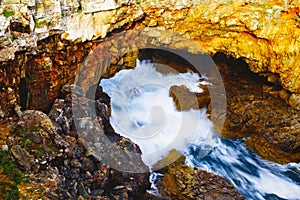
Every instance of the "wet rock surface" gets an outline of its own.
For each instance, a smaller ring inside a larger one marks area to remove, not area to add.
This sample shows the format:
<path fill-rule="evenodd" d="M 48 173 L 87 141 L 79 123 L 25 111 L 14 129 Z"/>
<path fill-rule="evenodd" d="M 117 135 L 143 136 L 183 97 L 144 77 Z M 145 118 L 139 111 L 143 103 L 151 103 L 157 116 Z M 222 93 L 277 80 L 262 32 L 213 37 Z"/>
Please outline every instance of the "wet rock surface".
<path fill-rule="evenodd" d="M 121 137 L 113 131 L 108 122 L 108 115 L 107 96 L 99 96 L 96 101 L 87 99 L 80 91 L 74 96 L 70 95 L 71 87 L 65 87 L 63 92 L 60 91 L 66 83 L 72 84 L 86 56 L 100 44 L 101 51 L 98 56 L 104 53 L 120 56 L 110 60 L 104 55 L 97 58 L 101 65 L 84 69 L 86 73 L 82 78 L 85 86 L 99 81 L 94 72 L 110 67 L 104 74 L 107 78 L 125 67 L 134 67 L 138 49 L 149 43 L 151 48 L 171 44 L 173 49 L 184 49 L 192 53 L 199 53 L 197 48 L 188 40 L 183 41 L 181 36 L 170 37 L 170 29 L 198 41 L 209 54 L 223 52 L 236 58 L 244 58 L 252 71 L 266 77 L 270 84 L 260 79 L 243 76 L 250 73 L 242 68 L 243 63 L 229 65 L 236 66 L 237 71 L 233 71 L 222 59 L 219 64 L 227 88 L 228 106 L 224 130 L 222 134 L 227 137 L 247 138 L 245 144 L 264 158 L 283 163 L 300 160 L 299 112 L 289 106 L 299 109 L 299 47 L 299 1 L 293 1 L 246 1 L 192 2 L 174 2 L 164 1 L 125 5 L 112 3 L 113 10 L 97 12 L 104 9 L 89 7 L 88 2 L 80 9 L 78 1 L 71 1 L 67 4 L 48 1 L 43 4 L 37 2 L 25 4 L 8 0 L 1 2 L 0 17 L 0 118 L 11 121 L 15 120 L 15 116 L 21 117 L 12 129 L 12 133 L 5 134 L 5 147 L 20 167 L 36 176 L 31 176 L 31 183 L 41 183 L 43 188 L 48 188 L 36 198 L 46 196 L 50 199 L 96 198 L 103 199 L 142 199 L 149 185 L 148 174 L 139 174 L 125 173 L 113 169 L 108 165 L 122 166 L 129 160 L 127 167 L 134 166 L 132 170 L 139 170 L 145 167 L 139 158 L 123 153 L 129 151 L 140 154 L 138 147 L 129 140 Z M 114 30 L 132 30 L 132 28 L 147 29 L 140 35 L 134 32 L 123 36 L 131 41 L 129 46 L 118 40 L 103 38 Z M 184 88 L 174 87 L 179 96 L 194 96 Z M 21 110 L 38 109 L 48 112 L 54 102 L 53 107 L 49 114 L 50 119 L 42 112 L 30 110 L 22 113 Z M 209 97 L 205 96 L 201 101 L 206 107 Z M 72 101 L 77 111 L 73 120 Z M 196 189 L 191 194 L 201 196 Z M 179 109 L 189 109 L 188 105 Z M 158 27 L 153 30 L 147 27 Z M 197 175 L 195 171 L 188 172 Z"/>
<path fill-rule="evenodd" d="M 290 95 L 278 84 L 278 76 L 271 74 L 261 74 L 261 77 L 251 72 L 248 68 L 247 64 L 241 60 L 235 60 L 227 57 L 223 54 L 218 54 L 213 58 L 221 74 L 226 92 L 227 106 L 226 113 L 218 113 L 215 120 L 218 121 L 218 116 L 226 116 L 224 126 L 218 128 L 218 124 L 214 124 L 215 131 L 224 137 L 235 138 L 246 138 L 245 143 L 248 147 L 261 156 L 266 159 L 281 163 L 296 162 L 300 162 L 300 134 L 299 130 L 300 124 L 299 118 L 300 114 L 298 110 L 289 106 L 289 104 L 283 99 Z M 207 115 L 211 118 L 211 98 L 218 98 L 216 95 L 212 97 L 205 85 L 200 85 L 204 93 L 195 93 L 191 92 L 184 86 L 172 86 L 170 90 L 170 95 L 173 99 L 177 109 L 182 110 L 207 108 Z M 215 77 L 212 76 L 206 81 L 212 83 L 211 87 L 215 87 L 214 82 Z"/>
<path fill-rule="evenodd" d="M 182 111 L 192 109 L 198 109 L 207 108 L 210 102 L 210 96 L 207 87 L 203 86 L 202 85 L 203 90 L 203 93 L 194 93 L 189 91 L 189 89 L 184 86 L 172 86 L 170 89 L 170 95 L 173 99 L 176 105 L 176 109 Z"/>
<path fill-rule="evenodd" d="M 257 75 L 253 74 L 247 69 L 247 65 L 241 61 L 226 60 L 223 54 L 215 58 L 216 63 L 221 73 L 225 86 L 227 98 L 227 111 L 225 123 L 223 128 L 222 135 L 226 137 L 237 138 L 248 138 L 245 142 L 249 147 L 263 157 L 267 159 L 281 163 L 296 162 L 300 161 L 299 143 L 300 135 L 299 129 L 300 125 L 299 117 L 300 113 L 299 111 L 291 107 L 283 100 L 278 97 L 286 92 L 278 85 L 267 81 L 271 77 L 265 78 L 260 77 Z"/>
<path fill-rule="evenodd" d="M 239 194 L 227 180 L 211 173 L 204 171 L 200 171 L 197 169 L 182 165 L 177 166 L 169 168 L 164 177 L 159 180 L 160 191 L 163 196 L 167 196 L 171 199 L 181 199 L 179 200 L 188 199 L 225 199 L 246 199 L 241 195 Z"/>
<path fill-rule="evenodd" d="M 8 133 L 5 140 L 12 157 L 31 181 L 18 186 L 22 195 L 29 198 L 68 199 L 150 199 L 155 200 L 174 199 L 174 195 L 166 191 L 173 190 L 171 185 L 164 185 L 161 190 L 166 192 L 160 197 L 149 194 L 145 191 L 150 188 L 149 175 L 147 171 L 140 173 L 134 173 L 134 171 L 143 170 L 148 170 L 141 160 L 139 147 L 129 140 L 118 135 L 111 127 L 109 123 L 109 97 L 103 93 L 100 87 L 96 88 L 95 100 L 89 99 L 84 96 L 79 88 L 73 85 L 67 85 L 63 87 L 62 98 L 56 100 L 48 116 L 40 111 L 30 110 L 24 111 L 21 116 L 14 124 L 12 131 Z M 180 173 L 184 168 L 175 168 L 184 162 L 184 157 L 175 151 L 171 156 L 171 161 L 163 160 L 163 162 L 173 163 L 161 172 L 169 174 L 166 179 L 177 169 Z M 188 191 L 189 195 L 203 199 L 208 193 L 215 194 L 209 186 L 205 192 Z M 213 180 L 227 188 L 227 184 L 220 176 L 214 176 Z M 202 175 L 201 182 L 210 185 L 211 176 Z M 189 177 L 194 177 L 196 173 L 192 170 L 187 170 L 183 173 Z M 131 167 L 129 172 L 115 169 L 123 165 Z M 132 157 L 131 152 L 138 153 L 139 157 Z M 109 145 L 105 144 L 105 136 L 110 140 Z M 115 145 L 120 149 L 124 149 L 121 152 L 110 145 Z M 192 184 L 199 184 L 196 178 Z M 235 194 L 230 190 L 230 198 Z M 175 155 L 175 160 L 179 157 L 178 161 L 172 162 Z M 80 112 L 75 114 L 73 109 Z"/>

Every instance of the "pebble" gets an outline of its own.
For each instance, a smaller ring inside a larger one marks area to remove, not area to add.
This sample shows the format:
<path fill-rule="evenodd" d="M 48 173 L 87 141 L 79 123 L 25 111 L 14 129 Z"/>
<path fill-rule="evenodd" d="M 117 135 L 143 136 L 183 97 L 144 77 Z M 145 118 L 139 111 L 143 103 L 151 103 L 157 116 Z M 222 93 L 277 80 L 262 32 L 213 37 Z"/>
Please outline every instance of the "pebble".
<path fill-rule="evenodd" d="M 101 143 L 94 143 L 94 147 L 98 149 L 102 148 L 101 147 Z"/>
<path fill-rule="evenodd" d="M 259 22 L 256 20 L 252 20 L 247 27 L 250 31 L 254 31 L 258 29 Z"/>
<path fill-rule="evenodd" d="M 288 102 L 290 106 L 294 107 L 295 109 L 300 110 L 300 94 L 292 94 L 289 98 Z"/>
<path fill-rule="evenodd" d="M 1 107 L 0 110 L 0 118 L 4 118 L 5 116 L 4 112 L 1 110 Z"/>
<path fill-rule="evenodd" d="M 74 159 L 72 160 L 71 161 L 71 166 L 75 167 L 76 168 L 81 168 L 82 166 L 82 165 L 78 159 Z"/>
<path fill-rule="evenodd" d="M 13 90 L 13 89 L 9 87 L 7 89 L 8 94 L 14 91 Z"/>
<path fill-rule="evenodd" d="M 41 162 L 39 163 L 43 165 L 44 165 L 48 162 L 45 160 Z"/>
<path fill-rule="evenodd" d="M 88 178 L 92 178 L 93 176 L 88 170 L 86 173 L 86 177 Z"/>
<path fill-rule="evenodd" d="M 6 145 L 2 145 L 2 151 L 8 151 L 9 147 L 8 149 L 8 145 L 4 144 Z"/>

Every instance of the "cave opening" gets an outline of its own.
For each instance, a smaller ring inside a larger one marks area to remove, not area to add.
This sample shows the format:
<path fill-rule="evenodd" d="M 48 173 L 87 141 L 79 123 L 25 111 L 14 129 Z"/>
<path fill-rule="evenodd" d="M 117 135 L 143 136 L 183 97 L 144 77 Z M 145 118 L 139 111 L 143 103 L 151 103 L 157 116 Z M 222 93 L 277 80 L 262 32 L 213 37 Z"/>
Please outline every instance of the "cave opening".
<path fill-rule="evenodd" d="M 289 184 L 292 188 L 298 188 L 296 179 L 288 175 L 284 177 L 280 175 L 291 169 L 287 166 L 281 165 L 268 165 L 269 161 L 262 158 L 275 159 L 266 157 L 259 157 L 254 153 L 261 153 L 258 147 L 254 150 L 249 143 L 257 133 L 256 127 L 266 127 L 266 123 L 273 117 L 275 122 L 283 119 L 275 115 L 281 112 L 282 107 L 289 107 L 278 95 L 282 88 L 275 84 L 268 82 L 268 76 L 260 76 L 250 71 L 248 65 L 241 59 L 236 60 L 219 52 L 212 58 L 221 74 L 226 91 L 227 102 L 226 117 L 225 123 L 221 133 L 217 133 L 211 120 L 210 105 L 210 97 L 207 106 L 196 111 L 192 106 L 182 110 L 176 107 L 176 98 L 182 93 L 185 98 L 180 103 L 187 104 L 192 101 L 188 93 L 182 92 L 182 88 L 173 97 L 170 86 L 164 96 L 160 96 L 160 92 L 165 86 L 161 86 L 168 81 L 165 77 L 179 81 L 179 77 L 170 77 L 174 70 L 178 75 L 189 72 L 197 74 L 197 70 L 189 61 L 172 53 L 153 49 L 140 49 L 136 67 L 128 70 L 120 70 L 113 76 L 109 78 L 106 77 L 100 80 L 100 85 L 105 93 L 109 96 L 112 113 L 110 120 L 112 127 L 116 132 L 138 144 L 141 149 L 143 161 L 154 170 L 166 164 L 164 159 L 170 151 L 175 149 L 186 156 L 186 164 L 201 169 L 205 169 L 222 176 L 228 180 L 245 196 L 250 198 L 286 197 L 290 195 L 271 186 L 262 188 L 257 184 L 272 177 L 283 185 Z M 197 134 L 189 136 L 189 130 L 194 124 L 186 124 L 173 120 L 178 113 L 182 114 L 188 111 L 195 111 L 194 116 L 182 117 L 183 121 L 197 119 L 195 124 L 203 129 L 193 129 Z M 206 77 L 200 72 L 200 76 L 193 80 L 202 81 L 204 77 L 210 86 L 217 85 L 213 76 Z M 159 73 L 162 81 L 158 83 L 157 78 L 153 73 Z M 184 134 L 174 129 L 178 123 Z M 170 109 L 167 102 L 169 97 L 174 107 Z M 163 153 L 157 143 L 167 147 Z M 160 65 L 166 65 L 173 69 L 164 70 Z M 195 94 L 202 92 L 192 91 L 187 87 L 188 92 Z M 166 126 L 165 135 L 158 136 Z M 264 111 L 274 109 L 270 114 L 265 114 Z M 155 123 L 163 128 L 151 127 Z M 195 95 L 197 100 L 196 104 L 199 104 L 199 96 Z M 194 76 L 188 76 L 189 82 Z M 178 133 L 173 139 L 172 133 Z M 168 128 L 168 122 L 173 125 Z M 183 145 L 182 141 L 189 141 Z M 246 181 L 241 184 L 241 180 Z M 248 168 L 252 170 L 243 170 Z"/>

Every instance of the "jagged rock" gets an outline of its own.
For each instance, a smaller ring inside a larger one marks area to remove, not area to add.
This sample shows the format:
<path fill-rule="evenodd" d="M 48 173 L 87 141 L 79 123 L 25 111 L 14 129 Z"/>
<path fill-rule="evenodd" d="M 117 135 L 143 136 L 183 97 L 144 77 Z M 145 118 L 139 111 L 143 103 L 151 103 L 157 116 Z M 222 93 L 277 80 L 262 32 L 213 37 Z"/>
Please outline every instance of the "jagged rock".
<path fill-rule="evenodd" d="M 54 103 L 54 104 L 48 115 L 50 119 L 54 121 L 56 131 L 59 133 L 64 133 L 66 134 L 72 131 L 72 125 L 73 121 L 71 117 L 69 116 L 72 116 L 71 109 L 66 109 L 68 108 L 64 107 L 65 101 L 62 99 L 57 99 Z"/>
<path fill-rule="evenodd" d="M 80 2 L 82 7 L 82 11 L 86 13 L 90 13 L 102 11 L 107 10 L 113 10 L 119 7 L 119 4 L 118 6 L 117 1 L 111 0 L 104 1 L 100 0 L 93 1 L 89 0 L 84 0 Z"/>
<path fill-rule="evenodd" d="M 82 158 L 81 158 L 83 169 L 83 170 L 93 172 L 95 169 L 95 165 L 94 163 L 91 159 L 84 157 Z"/>
<path fill-rule="evenodd" d="M 246 199 L 241 195 L 239 194 L 229 182 L 225 179 L 217 175 L 201 170 L 184 165 L 185 160 L 185 156 L 173 149 L 165 158 L 157 162 L 158 163 L 153 166 L 162 165 L 167 162 L 168 166 L 158 171 L 165 175 L 158 179 L 158 189 L 163 199 Z"/>
<path fill-rule="evenodd" d="M 108 107 L 106 104 L 102 103 L 107 101 L 106 96 L 102 94 L 101 89 L 94 88 L 96 93 L 92 96 L 97 97 L 97 100 L 85 98 L 82 92 L 72 92 L 76 86 L 72 85 L 63 86 L 63 92 L 66 99 L 58 99 L 49 113 L 49 117 L 56 122 L 58 126 L 63 127 L 66 122 L 64 120 L 70 121 L 70 129 L 60 128 L 62 135 L 68 135 L 70 130 L 77 131 L 76 136 L 79 139 L 69 140 L 73 137 L 68 136 L 64 139 L 69 143 L 70 147 L 65 150 L 67 158 L 61 161 L 58 158 L 52 162 L 58 166 L 60 172 L 66 179 L 60 186 L 61 190 L 58 190 L 58 195 L 67 198 L 81 196 L 84 198 L 94 198 L 99 195 L 104 199 L 104 194 L 111 198 L 123 198 L 127 199 L 134 198 L 138 199 L 145 195 L 146 191 L 150 186 L 148 168 L 142 163 L 140 150 L 136 144 L 114 132 L 110 125 Z M 69 179 L 78 184 L 70 184 Z M 82 91 L 78 87 L 75 91 Z M 135 158 L 131 155 L 135 153 Z M 133 172 L 143 172 L 139 174 Z M 143 171 L 140 168 L 143 167 Z"/>
<path fill-rule="evenodd" d="M 35 160 L 33 155 L 32 155 L 24 148 L 23 148 L 19 145 L 15 145 L 11 147 L 11 151 L 12 155 L 16 160 L 18 163 L 19 164 L 27 170 L 28 170 L 35 164 Z"/>
<path fill-rule="evenodd" d="M 182 111 L 192 109 L 196 109 L 207 108 L 210 102 L 210 98 L 209 93 L 207 87 L 203 86 L 202 87 L 206 89 L 202 92 L 204 93 L 196 93 L 190 92 L 188 88 L 184 86 L 172 86 L 170 89 L 170 95 L 175 103 L 176 107 L 176 109 Z"/>
<path fill-rule="evenodd" d="M 172 150 L 171 150 L 167 156 L 162 159 L 158 161 L 152 166 L 152 170 L 161 173 L 165 173 L 168 169 L 169 168 L 184 164 L 186 158 L 181 153 L 174 149 Z"/>
<path fill-rule="evenodd" d="M 0 55 L 1 109 L 5 117 L 15 114 L 16 103 L 21 103 L 24 109 L 40 109 L 46 112 L 61 93 L 60 88 L 67 83 L 72 84 L 81 68 L 84 76 L 79 76 L 84 90 L 98 83 L 100 77 L 90 72 L 100 72 L 111 75 L 126 66 L 132 67 L 138 54 L 132 54 L 131 59 L 114 58 L 132 51 L 137 52 L 139 48 L 149 47 L 154 48 L 170 45 L 172 49 L 183 49 L 194 54 L 206 52 L 213 54 L 221 52 L 246 61 L 253 72 L 264 74 L 276 74 L 279 80 L 269 79 L 272 83 L 277 82 L 283 87 L 279 96 L 297 108 L 299 104 L 300 85 L 299 78 L 300 71 L 298 59 L 299 55 L 299 1 L 224 1 L 144 1 L 134 4 L 122 5 L 124 1 L 117 2 L 118 9 L 89 13 L 100 8 L 86 6 L 82 13 L 77 1 L 56 1 L 49 0 L 43 3 L 39 1 L 29 1 L 27 6 L 23 1 L 6 0 L 1 2 L 0 27 Z M 280 162 L 299 161 L 299 115 L 292 109 L 275 98 L 253 100 L 248 94 L 245 96 L 229 91 L 227 95 L 242 97 L 237 100 L 243 104 L 229 102 L 230 109 L 225 124 L 225 133 L 239 133 L 238 137 L 245 137 L 256 131 L 246 142 L 254 150 L 267 157 Z M 88 132 L 82 132 L 82 140 L 70 139 L 73 143 L 66 156 L 78 159 L 83 154 L 77 147 L 76 142 L 80 141 L 81 148 L 85 142 L 90 142 L 88 145 L 100 150 L 89 157 L 97 160 L 101 151 L 101 135 L 108 134 L 110 140 L 115 142 L 124 150 L 133 149 L 133 152 L 140 153 L 138 147 L 114 133 L 102 117 L 88 119 L 82 105 L 77 104 L 83 115 L 77 122 L 88 130 L 97 133 L 88 139 Z M 131 185 L 136 185 L 130 174 L 119 174 L 109 168 L 102 177 L 107 177 L 109 173 L 115 174 L 113 185 L 103 181 L 105 186 L 99 188 L 99 181 L 92 185 L 115 197 L 117 192 L 113 189 L 122 191 L 120 195 L 137 197 L 130 191 Z M 29 137 L 37 146 L 43 144 L 43 138 L 52 138 L 57 146 L 69 146 L 58 135 L 53 124 L 49 130 L 48 119 L 35 138 L 23 119 L 24 124 L 18 124 L 27 131 Z M 62 184 L 67 191 L 62 192 L 65 198 L 78 195 L 77 179 L 82 178 L 78 169 L 70 169 L 66 165 L 60 169 L 61 175 L 72 178 Z M 56 122 L 61 127 L 60 132 L 67 134 L 73 131 L 68 110 L 60 120 Z M 114 153 L 115 163 L 127 155 L 126 153 L 121 155 L 114 147 L 108 145 L 107 150 Z M 90 59 L 83 63 L 84 59 L 93 48 L 96 57 L 92 66 L 86 65 Z M 105 115 L 110 112 L 100 101 L 99 108 L 95 113 Z M 27 112 L 34 118 L 28 120 L 39 122 L 45 118 L 41 114 Z M 242 81 L 234 90 L 242 91 L 249 86 Z M 142 179 L 140 183 L 147 185 L 147 174 L 141 177 L 134 176 L 135 180 Z M 124 195 L 122 187 L 124 182 L 123 178 L 130 181 Z M 4 17 L 4 9 L 16 11 L 10 16 Z M 118 30 L 111 36 L 122 36 L 120 41 L 115 37 L 104 38 L 109 33 Z M 82 97 L 76 97 L 80 103 L 92 102 Z M 65 104 L 72 102 L 72 95 L 66 95 Z M 145 191 L 144 186 L 138 185 L 135 189 L 141 193 Z M 277 103 L 282 108 L 274 110 L 272 106 Z M 126 30 L 124 34 L 116 35 L 121 30 Z M 261 96 L 265 97 L 261 90 L 257 90 Z M 111 61 L 120 65 L 110 65 Z M 99 39 L 97 42 L 85 41 Z M 102 50 L 97 52 L 96 45 Z M 268 114 L 262 115 L 261 109 Z M 38 128 L 41 124 L 32 126 Z M 105 166 L 94 161 L 100 166 Z M 8 91 L 11 87 L 13 92 Z M 278 155 L 282 160 L 278 160 Z"/>
<path fill-rule="evenodd" d="M 282 89 L 276 85 L 267 85 L 268 91 L 262 85 L 269 84 L 266 79 L 253 74 L 247 69 L 247 65 L 241 61 L 230 61 L 221 55 L 215 57 L 216 63 L 222 75 L 226 90 L 227 102 L 227 111 L 225 123 L 221 134 L 226 137 L 237 138 L 247 138 L 246 143 L 249 147 L 261 156 L 269 160 L 283 163 L 300 161 L 299 143 L 300 131 L 299 133 L 300 122 L 299 120 L 300 112 L 292 108 L 283 100 L 278 97 Z"/>
<path fill-rule="evenodd" d="M 245 59 L 252 71 L 262 73 L 278 74 L 278 79 L 284 88 L 296 95 L 299 93 L 297 83 L 298 67 L 290 67 L 297 66 L 296 58 L 298 50 L 292 46 L 297 46 L 297 41 L 286 40 L 283 36 L 293 32 L 292 38 L 297 38 L 298 30 L 293 14 L 296 8 L 294 2 L 274 6 L 270 5 L 271 9 L 266 9 L 256 3 L 237 1 L 228 6 L 227 3 L 214 2 L 210 4 L 194 4 L 191 9 L 192 2 L 181 3 L 167 2 L 162 1 L 160 4 L 143 2 L 141 6 L 133 5 L 103 12 L 89 13 L 74 13 L 71 18 L 62 18 L 69 27 L 62 36 L 73 41 L 78 37 L 83 37 L 82 41 L 93 38 L 104 37 L 109 32 L 117 28 L 123 27 L 124 29 L 135 21 L 139 20 L 145 14 L 145 19 L 137 23 L 141 30 L 135 34 L 128 31 L 128 35 L 123 35 L 131 42 L 133 46 L 142 48 L 149 43 L 154 47 L 162 45 L 168 45 L 175 49 L 185 49 L 192 53 L 199 53 L 199 49 L 212 54 L 222 52 L 235 57 Z M 49 107 L 57 97 L 61 86 L 68 82 L 71 83 L 78 71 L 88 51 L 100 44 L 88 42 L 81 45 L 78 41 L 70 43 L 57 36 L 52 36 L 36 48 L 44 56 L 28 60 L 27 65 L 22 68 L 23 75 L 26 79 L 28 92 L 26 104 L 27 108 L 48 111 Z M 110 55 L 114 52 L 118 55 L 123 55 L 129 52 L 127 47 L 121 48 L 124 43 L 113 40 L 101 48 Z M 97 68 L 89 67 L 88 71 L 99 71 L 111 62 L 115 60 L 105 59 L 105 55 L 99 55 L 102 64 Z M 92 82 L 96 84 L 100 79 L 92 73 L 81 79 L 87 82 L 82 85 Z M 196 47 L 192 42 L 183 37 L 185 32 L 200 43 L 203 48 Z M 144 27 L 153 20 L 157 22 L 157 28 Z M 20 78 L 17 75 L 15 83 L 14 87 L 19 86 Z M 283 38 L 279 44 L 274 39 L 277 35 Z M 13 74 L 10 68 L 0 74 Z M 296 98 L 290 98 L 290 105 L 297 105 L 294 100 Z M 176 33 L 181 33 L 176 36 L 168 30 L 174 29 Z M 85 19 L 88 23 L 79 23 L 81 19 Z M 129 61 L 126 65 L 130 66 L 135 63 Z M 289 24 L 283 27 L 282 20 Z M 204 12 L 215 8 L 215 12 Z M 288 27 L 296 31 L 284 30 Z M 144 41 L 146 37 L 150 37 L 148 42 Z M 229 16 L 226 12 L 235 13 Z M 263 13 L 271 13 L 266 17 Z M 168 5 L 168 10 L 163 7 Z M 7 55 L 13 56 L 14 52 Z M 132 61 L 137 57 L 132 56 Z M 3 50 L 6 54 L 9 50 Z M 41 80 L 36 82 L 37 77 Z M 280 16 L 274 14 L 279 12 Z M 269 23 L 270 14 L 272 18 Z"/>
<path fill-rule="evenodd" d="M 211 173 L 204 171 L 200 171 L 197 169 L 182 165 L 176 167 L 170 168 L 166 174 L 159 181 L 159 187 L 160 193 L 164 196 L 171 197 L 171 199 L 185 200 L 186 199 L 245 199 L 242 195 L 238 193 L 230 183 L 225 179 L 221 177 Z"/>
<path fill-rule="evenodd" d="M 288 102 L 289 104 L 290 105 L 295 108 L 299 110 L 300 110 L 300 95 L 298 94 L 292 94 L 289 98 Z"/>
<path fill-rule="evenodd" d="M 38 144 L 42 139 L 44 145 L 45 144 L 52 141 L 53 141 L 54 144 L 59 147 L 67 147 L 68 145 L 61 136 L 57 133 L 53 124 L 49 117 L 47 115 L 40 111 L 32 110 L 28 110 L 24 111 L 21 118 L 18 123 L 18 126 L 15 131 L 16 132 L 20 134 L 24 134 L 24 137 L 28 137 L 35 140 Z M 32 134 L 37 135 L 33 137 Z"/>
<path fill-rule="evenodd" d="M 153 26 L 154 21 L 158 28 L 172 29 L 181 34 L 187 33 L 193 39 L 197 40 L 209 54 L 214 54 L 218 52 L 223 52 L 236 58 L 244 58 L 253 72 L 262 73 L 268 72 L 279 75 L 280 82 L 285 89 L 296 94 L 300 94 L 300 87 L 298 79 L 299 69 L 297 59 L 299 52 L 297 39 L 300 33 L 298 26 L 297 11 L 298 1 L 281 2 L 257 1 L 211 2 L 207 3 L 191 1 L 168 1 L 152 2 L 144 1 L 139 4 L 130 3 L 126 1 L 120 1 L 116 3 L 112 1 L 106 1 L 90 8 L 86 6 L 83 13 L 77 11 L 78 3 L 71 1 L 62 2 L 61 5 L 54 1 L 45 1 L 45 6 L 39 2 L 31 2 L 26 6 L 22 3 L 10 1 L 1 2 L 3 8 L 15 8 L 15 14 L 11 18 L 15 21 L 20 22 L 24 27 L 34 23 L 33 18 L 40 19 L 42 23 L 35 24 L 36 28 L 30 31 L 31 35 L 39 34 L 40 29 L 38 25 L 45 25 L 46 36 L 62 31 L 62 37 L 72 41 L 79 38 L 83 41 L 105 36 L 115 29 L 130 27 L 133 22 L 137 22 L 138 26 L 146 30 L 145 26 Z M 194 47 L 177 42 L 183 38 L 170 37 L 168 32 L 149 29 L 148 36 L 152 38 L 157 38 L 160 42 L 152 45 L 157 46 L 164 44 L 173 44 L 173 48 L 178 49 L 186 48 L 190 53 L 197 53 Z M 7 30 L 7 23 L 12 23 L 9 19 L 4 19 L 1 32 Z M 104 11 L 102 5 L 109 3 L 117 6 L 109 7 L 115 9 Z M 11 52 L 5 60 L 13 58 L 15 53 Z M 70 10 L 69 15 L 61 16 L 65 10 Z M 89 5 L 89 1 L 82 1 L 82 5 Z M 20 12 L 22 7 L 26 7 L 25 11 Z M 21 12 L 26 12 L 22 18 Z M 137 37 L 137 41 L 143 41 Z M 9 52 L 8 49 L 2 52 Z M 143 20 L 139 21 L 144 16 Z"/>

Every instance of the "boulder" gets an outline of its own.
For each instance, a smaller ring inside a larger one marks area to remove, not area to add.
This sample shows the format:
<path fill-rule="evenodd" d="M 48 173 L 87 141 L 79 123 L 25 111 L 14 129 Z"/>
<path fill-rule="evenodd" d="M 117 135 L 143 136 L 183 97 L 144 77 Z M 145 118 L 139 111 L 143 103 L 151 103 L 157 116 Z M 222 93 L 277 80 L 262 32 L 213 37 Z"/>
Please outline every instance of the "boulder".
<path fill-rule="evenodd" d="M 20 166 L 24 167 L 26 170 L 30 170 L 31 168 L 35 163 L 35 161 L 34 156 L 29 153 L 26 149 L 21 147 L 20 145 L 15 145 L 11 147 L 11 150 L 10 150 L 13 157 L 17 162 Z"/>
<path fill-rule="evenodd" d="M 238 193 L 232 185 L 225 179 L 217 175 L 204 171 L 199 170 L 195 168 L 190 167 L 183 165 L 181 165 L 176 167 L 170 168 L 164 176 L 159 181 L 159 190 L 162 196 L 166 196 L 172 199 L 184 200 L 189 199 L 237 199 L 245 199 L 242 195 Z"/>

